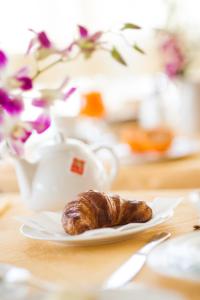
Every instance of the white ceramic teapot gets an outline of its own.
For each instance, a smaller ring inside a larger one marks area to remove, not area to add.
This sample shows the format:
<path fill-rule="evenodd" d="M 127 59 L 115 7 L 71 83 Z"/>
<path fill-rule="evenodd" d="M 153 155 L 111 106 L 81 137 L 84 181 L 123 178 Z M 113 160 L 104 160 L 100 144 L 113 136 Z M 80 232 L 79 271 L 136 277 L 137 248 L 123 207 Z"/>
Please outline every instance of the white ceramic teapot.
<path fill-rule="evenodd" d="M 86 191 L 89 189 L 95 189 L 101 191 L 108 190 L 117 172 L 118 167 L 118 163 L 117 159 L 112 151 L 109 147 L 99 146 L 92 150 L 91 147 L 78 140 L 74 140 L 70 139 L 65 141 L 61 138 L 58 143 L 49 145 L 44 147 L 41 147 L 39 151 L 39 158 L 37 162 L 31 163 L 23 159 L 15 158 L 16 170 L 17 175 L 22 198 L 29 208 L 35 210 L 62 210 L 68 201 L 72 201 L 78 193 Z M 100 160 L 96 153 L 102 149 L 109 151 L 111 158 L 109 161 L 110 166 L 109 171 Z"/>

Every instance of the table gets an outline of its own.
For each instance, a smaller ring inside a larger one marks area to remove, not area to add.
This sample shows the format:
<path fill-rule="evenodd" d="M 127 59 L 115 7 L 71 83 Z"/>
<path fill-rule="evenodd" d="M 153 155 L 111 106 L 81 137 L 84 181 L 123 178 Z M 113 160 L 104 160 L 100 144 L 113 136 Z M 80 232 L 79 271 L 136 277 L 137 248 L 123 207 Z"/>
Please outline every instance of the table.
<path fill-rule="evenodd" d="M 12 161 L 5 160 L 1 160 L 0 163 L 0 193 L 7 192 L 18 192 L 18 185 L 16 176 L 14 168 L 11 162 Z"/>
<path fill-rule="evenodd" d="M 167 189 L 200 188 L 200 154 L 183 159 L 151 163 L 142 164 L 138 165 L 127 165 L 121 166 L 119 173 L 113 185 L 113 189 L 127 190 L 136 189 Z"/>
<path fill-rule="evenodd" d="M 4 215 L 0 217 L 0 239 L 1 243 L 0 252 L 0 262 L 11 263 L 21 267 L 28 268 L 35 276 L 67 286 L 85 287 L 90 286 L 98 286 L 122 263 L 139 248 L 147 242 L 154 233 L 162 231 L 170 231 L 174 237 L 184 233 L 191 232 L 194 225 L 198 223 L 198 217 L 195 210 L 188 200 L 188 190 L 160 191 L 142 191 L 132 192 L 128 191 L 122 193 L 129 197 L 133 197 L 139 199 L 147 200 L 159 195 L 184 196 L 184 200 L 177 209 L 172 219 L 168 220 L 165 224 L 160 225 L 143 233 L 137 234 L 133 236 L 128 240 L 108 245 L 81 247 L 71 247 L 44 241 L 36 241 L 28 239 L 22 236 L 19 231 L 19 224 L 13 217 L 17 215 L 22 215 L 30 213 L 21 203 L 17 194 L 5 194 L 1 196 L 11 200 L 12 206 Z M 136 282 L 144 283 L 163 288 L 168 288 L 180 292 L 191 300 L 195 300 L 199 299 L 200 291 L 200 285 L 194 283 L 182 281 L 164 277 L 157 274 L 145 266 L 135 279 Z"/>

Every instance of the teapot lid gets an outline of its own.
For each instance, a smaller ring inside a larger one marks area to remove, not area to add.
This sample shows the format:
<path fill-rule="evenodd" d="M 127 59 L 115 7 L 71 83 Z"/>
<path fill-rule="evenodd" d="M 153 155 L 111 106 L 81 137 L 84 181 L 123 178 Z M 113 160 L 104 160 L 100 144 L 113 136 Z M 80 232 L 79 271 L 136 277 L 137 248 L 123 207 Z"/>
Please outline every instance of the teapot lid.
<path fill-rule="evenodd" d="M 41 156 L 50 152 L 51 150 L 51 153 L 68 149 L 73 146 L 73 147 L 86 148 L 86 147 L 85 143 L 77 139 L 69 138 L 65 139 L 63 135 L 64 134 L 58 133 L 54 136 L 54 138 L 44 142 L 37 150 L 39 156 Z"/>

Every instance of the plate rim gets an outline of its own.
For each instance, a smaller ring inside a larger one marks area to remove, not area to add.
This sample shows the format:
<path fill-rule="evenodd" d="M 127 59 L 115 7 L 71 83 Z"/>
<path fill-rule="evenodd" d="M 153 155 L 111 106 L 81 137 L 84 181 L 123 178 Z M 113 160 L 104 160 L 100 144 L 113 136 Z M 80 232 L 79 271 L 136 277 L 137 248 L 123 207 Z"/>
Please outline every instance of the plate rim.
<path fill-rule="evenodd" d="M 175 137 L 173 143 L 174 143 L 179 140 L 183 141 L 192 142 L 193 144 L 193 148 L 188 151 L 184 153 L 173 155 L 175 154 L 170 153 L 171 149 L 172 151 L 172 146 L 168 149 L 164 155 L 154 155 L 157 154 L 153 152 L 147 153 L 138 154 L 138 153 L 133 151 L 133 152 L 130 151 L 129 155 L 124 158 L 125 157 L 120 157 L 120 162 L 121 160 L 123 164 L 145 163 L 154 163 L 158 162 L 167 161 L 179 160 L 187 158 L 191 156 L 195 156 L 199 152 L 200 148 L 200 142 L 195 138 L 189 138 L 183 135 L 181 135 Z M 138 160 L 139 161 L 134 160 L 133 156 Z"/>
<path fill-rule="evenodd" d="M 45 237 L 47 238 L 44 238 L 34 237 L 23 230 L 27 228 L 32 229 L 31 227 L 23 223 L 20 227 L 20 233 L 26 237 L 35 240 L 45 241 L 56 242 L 67 244 L 72 244 L 72 243 L 76 244 L 93 243 L 101 241 L 113 240 L 119 239 L 124 237 L 128 237 L 138 233 L 138 232 L 142 232 L 146 230 L 150 229 L 167 221 L 174 215 L 174 211 L 171 211 L 166 217 L 162 218 L 155 222 L 155 223 L 137 228 L 130 229 L 128 230 L 115 232 L 104 235 L 88 236 L 82 236 L 80 239 L 80 235 L 73 237 L 73 236 L 68 239 L 62 239 L 57 237 L 51 238 Z"/>

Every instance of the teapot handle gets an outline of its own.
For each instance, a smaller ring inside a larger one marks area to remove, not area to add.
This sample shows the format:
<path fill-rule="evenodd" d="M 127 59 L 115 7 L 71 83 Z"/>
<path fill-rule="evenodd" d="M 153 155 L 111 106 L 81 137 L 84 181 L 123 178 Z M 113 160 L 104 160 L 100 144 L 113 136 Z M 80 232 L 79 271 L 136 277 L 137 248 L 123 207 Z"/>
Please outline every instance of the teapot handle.
<path fill-rule="evenodd" d="M 108 181 L 111 183 L 115 178 L 118 172 L 119 167 L 119 163 L 118 159 L 116 155 L 111 147 L 102 145 L 98 145 L 92 149 L 94 153 L 101 152 L 99 151 L 105 150 L 110 154 L 111 160 L 109 160 L 110 168 L 110 170 L 108 170 L 105 168 L 106 171 L 108 176 Z"/>

